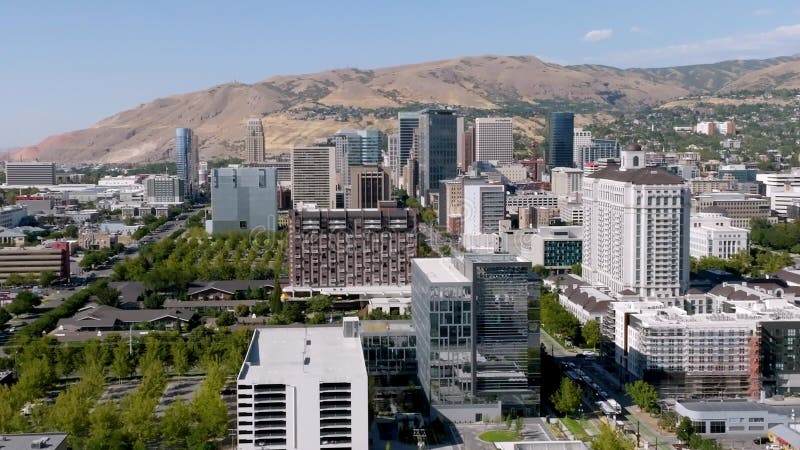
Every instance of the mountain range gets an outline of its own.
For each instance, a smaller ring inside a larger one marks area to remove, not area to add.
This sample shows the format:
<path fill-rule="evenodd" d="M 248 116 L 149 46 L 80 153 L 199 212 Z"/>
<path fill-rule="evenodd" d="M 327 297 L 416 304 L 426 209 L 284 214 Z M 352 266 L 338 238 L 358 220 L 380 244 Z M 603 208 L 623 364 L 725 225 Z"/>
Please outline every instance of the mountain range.
<path fill-rule="evenodd" d="M 655 106 L 686 96 L 723 94 L 743 91 L 762 92 L 766 90 L 800 89 L 800 55 L 760 60 L 735 60 L 709 64 L 662 68 L 642 68 L 622 69 L 600 65 L 559 65 L 528 56 L 497 56 L 487 55 L 368 70 L 349 68 L 304 75 L 276 76 L 252 84 L 225 83 L 200 91 L 160 98 L 108 117 L 89 128 L 51 136 L 34 146 L 13 149 L 7 158 L 11 160 L 38 159 L 72 163 L 81 162 L 134 163 L 170 159 L 176 127 L 191 127 L 200 138 L 201 159 L 243 157 L 244 124 L 249 116 L 261 117 L 264 123 L 268 153 L 281 153 L 296 145 L 304 145 L 345 128 L 375 128 L 391 132 L 398 111 L 438 105 L 459 108 L 469 115 L 509 115 L 515 117 L 515 131 L 530 138 L 541 132 L 544 115 L 548 109 L 571 107 L 586 114 L 579 116 L 579 122 L 608 119 L 604 111 L 629 110 Z"/>

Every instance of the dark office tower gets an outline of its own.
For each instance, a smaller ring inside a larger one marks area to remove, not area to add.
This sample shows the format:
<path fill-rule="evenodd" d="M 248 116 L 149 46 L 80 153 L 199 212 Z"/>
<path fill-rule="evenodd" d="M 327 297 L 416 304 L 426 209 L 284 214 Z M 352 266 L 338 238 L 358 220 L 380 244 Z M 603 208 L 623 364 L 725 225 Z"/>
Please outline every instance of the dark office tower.
<path fill-rule="evenodd" d="M 464 138 L 463 151 L 461 155 L 459 155 L 459 168 L 462 172 L 466 172 L 475 160 L 475 127 L 470 125 L 464 132 Z"/>
<path fill-rule="evenodd" d="M 351 188 L 349 192 L 349 197 L 346 203 L 347 208 L 361 209 L 366 208 L 377 208 L 380 201 L 388 200 L 390 196 L 390 182 L 388 173 L 377 166 L 355 166 L 350 168 L 350 174 Z"/>
<path fill-rule="evenodd" d="M 398 112 L 399 132 L 399 159 L 401 168 L 405 166 L 411 154 L 414 138 L 414 131 L 419 125 L 419 112 Z"/>
<path fill-rule="evenodd" d="M 196 137 L 190 128 L 176 128 L 176 142 L 175 147 L 176 151 L 177 173 L 178 178 L 184 181 L 185 190 L 185 194 L 188 199 L 192 199 L 196 196 L 199 182 L 198 172 L 199 168 L 198 147 Z"/>
<path fill-rule="evenodd" d="M 419 121 L 419 188 L 421 196 L 426 196 L 431 192 L 438 191 L 440 180 L 453 179 L 458 173 L 458 144 L 463 132 L 463 118 L 458 116 L 455 111 L 427 109 L 420 112 Z"/>
<path fill-rule="evenodd" d="M 549 145 L 549 150 L 547 156 L 547 165 L 549 169 L 556 167 L 572 167 L 573 160 L 574 118 L 573 112 L 551 112 L 549 118 L 548 125 L 549 133 L 548 137 Z"/>

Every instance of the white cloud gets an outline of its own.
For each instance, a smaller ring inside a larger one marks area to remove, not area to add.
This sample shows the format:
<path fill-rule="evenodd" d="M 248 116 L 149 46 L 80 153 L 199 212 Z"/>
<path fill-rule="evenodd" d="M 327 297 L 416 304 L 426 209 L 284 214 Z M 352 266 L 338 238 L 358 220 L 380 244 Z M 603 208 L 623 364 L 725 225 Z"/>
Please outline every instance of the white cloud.
<path fill-rule="evenodd" d="M 767 16 L 772 14 L 774 12 L 770 9 L 756 9 L 751 13 L 755 16 Z"/>
<path fill-rule="evenodd" d="M 647 32 L 647 29 L 646 28 L 635 25 L 631 27 L 630 27 L 629 31 L 632 33 L 643 33 Z"/>
<path fill-rule="evenodd" d="M 800 24 L 782 26 L 763 32 L 734 35 L 706 40 L 613 54 L 595 56 L 586 59 L 586 62 L 596 62 L 606 64 L 613 64 L 624 67 L 643 67 L 696 64 L 716 62 L 728 59 L 741 59 L 764 58 L 777 56 L 797 54 L 800 47 Z"/>
<path fill-rule="evenodd" d="M 583 36 L 583 41 L 588 42 L 598 42 L 607 39 L 611 37 L 613 33 L 613 29 L 601 29 L 597 30 L 592 30 L 586 33 L 584 37 Z"/>

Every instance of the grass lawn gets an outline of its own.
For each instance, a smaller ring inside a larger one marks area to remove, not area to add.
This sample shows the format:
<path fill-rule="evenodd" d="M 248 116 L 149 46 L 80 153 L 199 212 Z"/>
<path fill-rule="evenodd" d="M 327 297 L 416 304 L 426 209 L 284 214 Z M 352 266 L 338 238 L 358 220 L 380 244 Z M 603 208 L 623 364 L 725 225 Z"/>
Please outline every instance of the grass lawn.
<path fill-rule="evenodd" d="M 583 441 L 587 441 L 591 439 L 588 434 L 584 429 L 579 422 L 574 419 L 565 417 L 560 419 L 561 421 L 574 437 L 574 438 Z"/>
<path fill-rule="evenodd" d="M 482 440 L 488 442 L 501 442 L 516 441 L 520 439 L 519 433 L 511 430 L 493 430 L 482 433 L 478 437 Z"/>

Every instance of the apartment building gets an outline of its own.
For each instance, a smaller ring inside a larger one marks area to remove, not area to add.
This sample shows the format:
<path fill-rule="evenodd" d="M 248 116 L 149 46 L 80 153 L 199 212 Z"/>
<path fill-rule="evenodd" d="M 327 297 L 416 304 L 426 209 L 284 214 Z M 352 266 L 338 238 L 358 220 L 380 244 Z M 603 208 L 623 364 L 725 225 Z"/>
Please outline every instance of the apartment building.
<path fill-rule="evenodd" d="M 383 207 L 375 209 L 338 209 L 316 208 L 309 206 L 290 212 L 289 231 L 289 278 L 293 287 L 325 287 L 405 285 L 409 283 L 411 259 L 416 257 L 417 233 L 416 213 L 411 210 L 394 207 Z"/>
<path fill-rule="evenodd" d="M 368 448 L 368 380 L 361 342 L 357 332 L 357 319 L 345 318 L 345 326 L 297 327 L 278 327 L 256 329 L 237 379 L 237 444 L 239 449 L 317 449 Z"/>
<path fill-rule="evenodd" d="M 583 277 L 589 282 L 606 286 L 616 292 L 631 290 L 645 297 L 663 297 L 680 295 L 688 289 L 689 273 L 689 189 L 683 179 L 660 168 L 644 166 L 644 156 L 637 144 L 622 152 L 620 166 L 610 166 L 584 179 L 582 196 L 584 211 Z"/>

